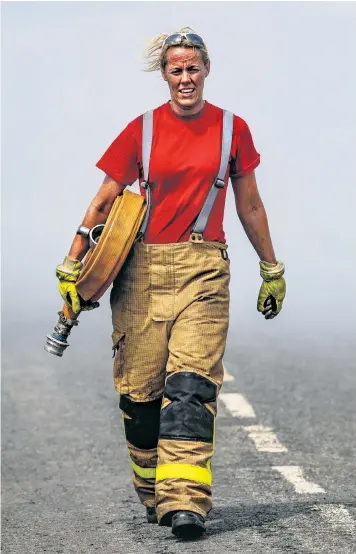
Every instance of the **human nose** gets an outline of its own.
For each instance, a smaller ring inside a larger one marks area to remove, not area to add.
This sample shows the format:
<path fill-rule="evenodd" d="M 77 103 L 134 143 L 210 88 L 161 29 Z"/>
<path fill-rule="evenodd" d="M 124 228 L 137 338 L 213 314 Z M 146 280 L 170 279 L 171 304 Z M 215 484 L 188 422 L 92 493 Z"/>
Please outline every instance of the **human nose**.
<path fill-rule="evenodd" d="M 188 71 L 183 69 L 181 77 L 181 82 L 184 83 L 189 83 L 190 81 L 190 76 Z"/>

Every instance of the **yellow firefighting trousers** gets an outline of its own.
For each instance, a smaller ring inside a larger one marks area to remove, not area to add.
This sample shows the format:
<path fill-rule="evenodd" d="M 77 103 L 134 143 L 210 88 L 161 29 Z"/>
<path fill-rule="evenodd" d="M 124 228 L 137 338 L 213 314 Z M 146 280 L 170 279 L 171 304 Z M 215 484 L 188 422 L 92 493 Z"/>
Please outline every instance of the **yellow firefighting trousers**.
<path fill-rule="evenodd" d="M 144 506 L 156 506 L 158 521 L 168 512 L 176 510 L 190 510 L 205 516 L 212 507 L 211 487 L 212 483 L 211 461 L 214 451 L 217 396 L 223 382 L 223 369 L 222 360 L 225 348 L 229 317 L 229 292 L 230 270 L 226 245 L 217 242 L 181 243 L 152 245 L 136 242 L 112 288 L 110 300 L 113 320 L 114 378 L 115 388 L 120 394 L 120 407 L 123 413 L 125 433 L 133 472 L 133 484 Z"/>

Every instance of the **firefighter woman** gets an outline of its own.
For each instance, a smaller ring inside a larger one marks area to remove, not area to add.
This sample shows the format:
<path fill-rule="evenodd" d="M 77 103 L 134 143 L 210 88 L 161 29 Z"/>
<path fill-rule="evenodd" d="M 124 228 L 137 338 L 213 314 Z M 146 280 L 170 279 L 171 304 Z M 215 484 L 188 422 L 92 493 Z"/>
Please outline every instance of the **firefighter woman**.
<path fill-rule="evenodd" d="M 223 358 L 228 330 L 230 264 L 223 228 L 224 205 L 229 178 L 234 191 L 237 214 L 248 237 L 258 255 L 262 281 L 256 308 L 269 320 L 280 312 L 285 294 L 284 265 L 276 259 L 270 236 L 266 213 L 257 188 L 254 170 L 261 162 L 245 120 L 203 100 L 203 88 L 210 71 L 210 61 L 204 39 L 187 28 L 171 35 L 160 35 L 151 41 L 148 50 L 148 71 L 159 70 L 169 89 L 170 101 L 131 121 L 104 153 L 97 165 L 106 175 L 81 224 L 90 228 L 105 222 L 116 197 L 139 178 L 141 194 L 149 200 L 145 228 L 131 250 L 111 290 L 110 302 L 112 309 L 115 389 L 119 392 L 128 449 L 133 471 L 133 483 L 139 497 L 146 508 L 148 521 L 172 527 L 172 533 L 181 538 L 198 538 L 205 530 L 205 519 L 212 506 L 212 459 L 214 452 L 217 399 L 223 380 Z M 75 284 L 88 248 L 88 239 L 76 234 L 68 255 L 57 269 L 60 292 L 76 313 L 81 307 Z"/>

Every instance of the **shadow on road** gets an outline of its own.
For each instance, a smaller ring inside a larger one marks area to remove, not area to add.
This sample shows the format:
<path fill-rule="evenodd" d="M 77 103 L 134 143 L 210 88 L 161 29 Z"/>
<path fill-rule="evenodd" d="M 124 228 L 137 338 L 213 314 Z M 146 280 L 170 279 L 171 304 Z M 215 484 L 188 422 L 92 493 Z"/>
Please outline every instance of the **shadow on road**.
<path fill-rule="evenodd" d="M 301 514 L 310 514 L 316 510 L 318 506 L 327 505 L 337 505 L 341 504 L 346 507 L 356 507 L 356 502 L 346 502 L 342 500 L 332 501 L 326 498 L 320 499 L 312 499 L 308 502 L 268 504 L 229 506 L 220 507 L 213 510 L 209 518 L 208 531 L 208 535 L 217 535 L 226 532 L 253 527 L 259 527 L 286 519 Z"/>

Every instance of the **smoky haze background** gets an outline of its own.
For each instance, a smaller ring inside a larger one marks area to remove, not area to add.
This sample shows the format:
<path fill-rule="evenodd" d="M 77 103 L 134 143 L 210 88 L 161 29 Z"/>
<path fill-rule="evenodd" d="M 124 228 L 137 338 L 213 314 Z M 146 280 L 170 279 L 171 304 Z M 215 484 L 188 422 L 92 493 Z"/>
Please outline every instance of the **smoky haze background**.
<path fill-rule="evenodd" d="M 257 150 L 261 153 L 261 164 L 255 173 L 267 212 L 276 255 L 286 263 L 287 296 L 281 316 L 267 323 L 255 308 L 260 281 L 257 257 L 245 235 L 236 214 L 231 186 L 227 197 L 225 228 L 231 261 L 231 320 L 228 343 L 229 354 L 247 344 L 290 345 L 301 344 L 334 349 L 350 347 L 355 327 L 355 258 L 352 254 L 355 212 L 356 80 L 354 66 L 356 47 L 356 7 L 355 3 L 260 2 L 8 2 L 2 4 L 2 265 L 4 353 L 20 346 L 25 337 L 45 362 L 49 356 L 42 350 L 45 336 L 53 327 L 62 304 L 55 277 L 55 266 L 63 260 L 89 203 L 105 176 L 94 165 L 115 137 L 135 116 L 168 100 L 168 89 L 158 73 L 145 74 L 142 54 L 149 39 L 159 32 L 172 32 L 187 24 L 206 39 L 211 58 L 211 73 L 206 82 L 205 98 L 215 105 L 231 110 L 249 123 Z M 67 361 L 86 343 L 92 349 L 96 340 L 109 354 L 111 326 L 107 293 L 99 310 L 80 316 L 81 326 L 73 331 Z"/>

